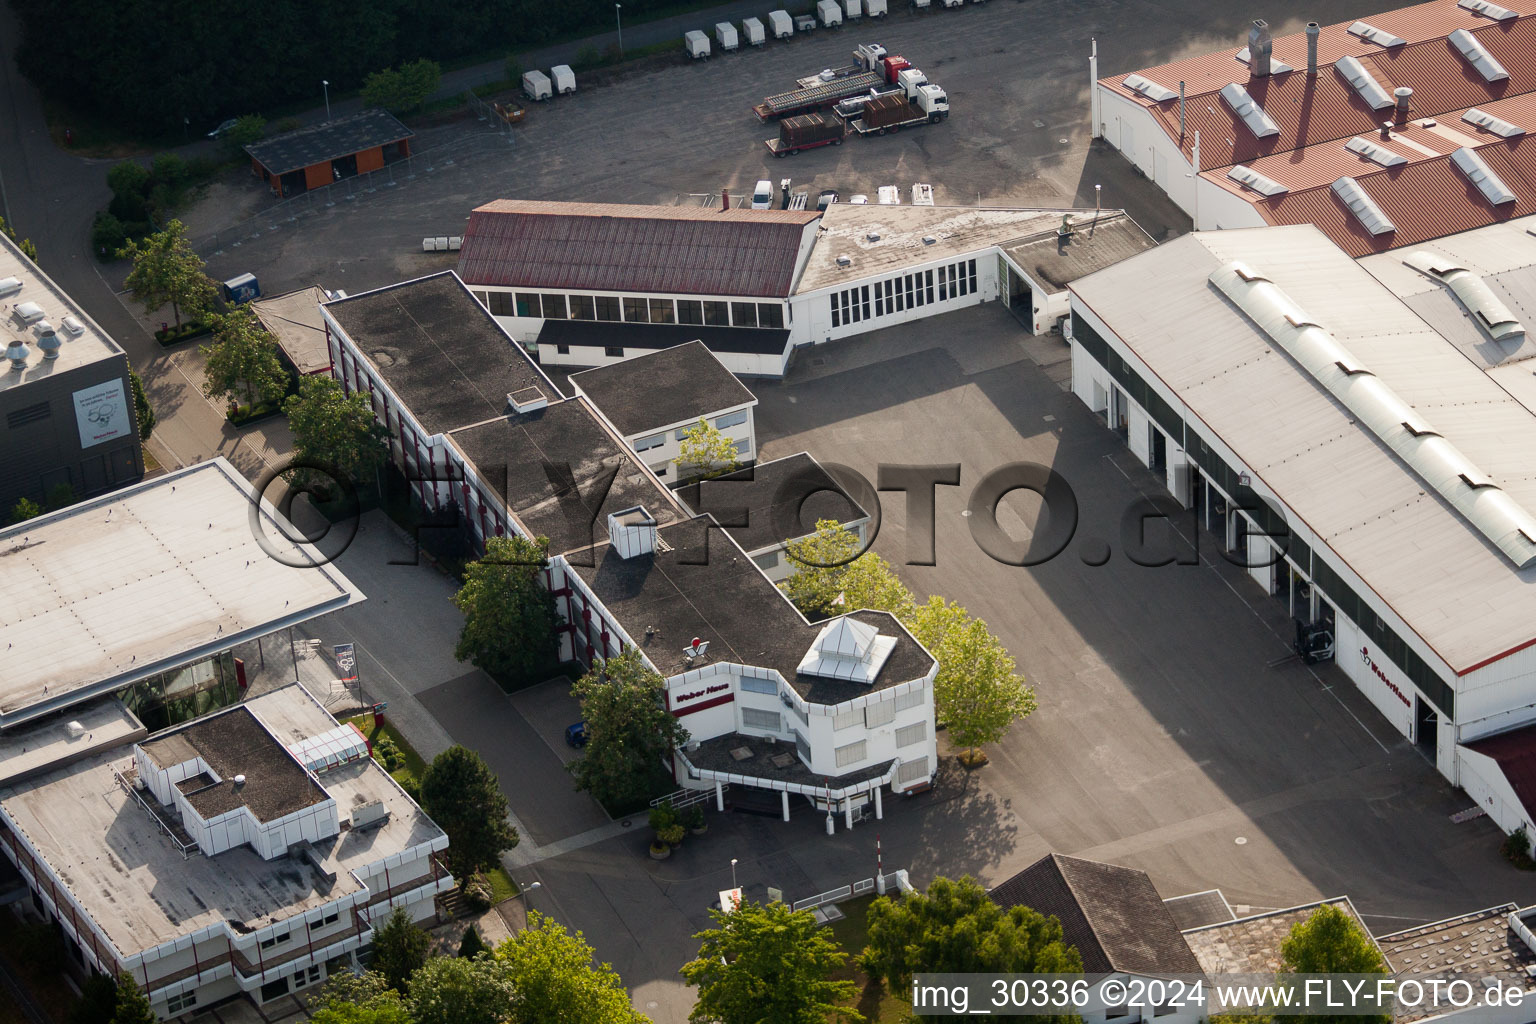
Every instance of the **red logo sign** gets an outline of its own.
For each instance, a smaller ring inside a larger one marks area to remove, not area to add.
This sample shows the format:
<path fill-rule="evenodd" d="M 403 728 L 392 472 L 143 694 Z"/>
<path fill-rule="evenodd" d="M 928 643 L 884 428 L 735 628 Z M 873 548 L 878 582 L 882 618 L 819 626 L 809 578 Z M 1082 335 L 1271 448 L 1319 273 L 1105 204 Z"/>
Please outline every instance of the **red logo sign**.
<path fill-rule="evenodd" d="M 1363 646 L 1361 652 L 1363 661 L 1371 670 L 1400 701 L 1406 706 L 1412 707 L 1412 702 L 1388 677 L 1382 669 L 1371 658 L 1368 648 Z"/>

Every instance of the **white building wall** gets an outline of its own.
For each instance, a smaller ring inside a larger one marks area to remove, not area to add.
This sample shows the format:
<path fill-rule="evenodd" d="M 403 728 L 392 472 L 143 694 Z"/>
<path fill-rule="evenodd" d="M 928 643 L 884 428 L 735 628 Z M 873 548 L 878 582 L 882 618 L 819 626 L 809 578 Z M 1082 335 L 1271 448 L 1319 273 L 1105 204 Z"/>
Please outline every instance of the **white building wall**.
<path fill-rule="evenodd" d="M 790 300 L 794 323 L 790 339 L 792 346 L 837 340 L 979 304 L 998 298 L 996 247 L 990 246 L 980 250 L 904 267 L 898 272 L 859 276 L 857 264 L 849 267 L 849 281 L 795 296 Z M 941 288 L 938 273 L 942 269 L 958 264 L 968 268 L 971 261 L 976 264 L 975 287 L 971 288 L 968 272 L 962 294 L 953 294 L 948 286 Z M 858 315 L 848 322 L 833 323 L 833 297 L 853 289 L 861 289 Z M 923 278 L 924 302 L 907 304 L 905 284 L 907 277 L 920 274 Z M 887 281 L 892 283 L 892 303 L 876 302 L 875 288 L 884 288 Z M 933 302 L 927 301 L 929 273 L 934 275 L 932 284 Z M 894 302 L 896 281 L 902 284 L 902 299 Z M 868 302 L 863 299 L 863 289 L 869 289 Z M 867 304 L 869 316 L 862 315 Z"/>
<path fill-rule="evenodd" d="M 538 352 L 539 363 L 545 366 L 564 366 L 586 368 L 609 365 L 654 350 L 637 348 L 625 348 L 623 356 L 609 356 L 604 348 L 572 345 L 567 353 L 561 354 L 552 346 L 542 346 Z M 788 347 L 793 347 L 792 339 L 785 351 L 776 353 L 747 353 L 712 350 L 718 359 L 732 372 L 740 376 L 765 377 L 782 377 Z"/>
<path fill-rule="evenodd" d="M 688 431 L 697 427 L 698 419 L 674 423 L 661 428 L 627 436 L 624 440 L 652 470 L 670 484 L 678 480 L 678 468 L 673 461 L 681 454 L 681 438 Z M 749 404 L 709 413 L 703 418 L 738 445 L 738 460 L 744 463 L 756 461 L 757 453 L 753 409 Z M 720 428 L 719 420 L 732 418 L 743 411 L 746 416 L 745 422 Z M 641 451 L 641 443 L 651 445 Z"/>
<path fill-rule="evenodd" d="M 1414 699 L 1416 690 L 1403 671 L 1374 646 L 1369 638 L 1361 634 L 1356 624 L 1341 615 L 1335 615 L 1336 662 L 1396 730 L 1406 738 L 1414 739 Z"/>
<path fill-rule="evenodd" d="M 1199 221 L 1195 230 L 1212 230 L 1245 227 L 1261 227 L 1267 224 L 1252 202 L 1202 177 L 1198 185 L 1198 207 Z"/>
<path fill-rule="evenodd" d="M 1486 811 L 1491 820 L 1508 834 L 1523 826 L 1529 832 L 1532 827 L 1528 811 L 1513 789 L 1496 761 L 1465 746 L 1458 746 L 1456 752 L 1460 784 L 1470 798 Z"/>
<path fill-rule="evenodd" d="M 1190 159 L 1184 155 L 1176 142 L 1146 108 L 1103 86 L 1095 85 L 1100 102 L 1100 125 L 1102 138 L 1128 159 L 1187 213 L 1193 215 L 1195 190 Z M 1177 82 L 1167 86 L 1177 90 Z"/>

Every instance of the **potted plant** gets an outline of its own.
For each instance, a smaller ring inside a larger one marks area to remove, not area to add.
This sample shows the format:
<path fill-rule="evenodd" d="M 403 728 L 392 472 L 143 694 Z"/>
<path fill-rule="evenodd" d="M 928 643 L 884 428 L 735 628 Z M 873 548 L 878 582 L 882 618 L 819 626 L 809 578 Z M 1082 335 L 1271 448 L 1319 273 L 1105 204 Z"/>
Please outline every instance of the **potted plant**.
<path fill-rule="evenodd" d="M 684 830 L 679 823 L 676 810 L 668 804 L 663 804 L 651 810 L 649 817 L 649 824 L 656 836 L 650 847 L 650 854 L 653 859 L 665 859 L 671 853 L 671 847 L 681 842 Z"/>
<path fill-rule="evenodd" d="M 702 835 L 706 833 L 708 827 L 704 812 L 701 806 L 695 804 L 687 809 L 682 816 L 682 822 L 693 835 Z"/>

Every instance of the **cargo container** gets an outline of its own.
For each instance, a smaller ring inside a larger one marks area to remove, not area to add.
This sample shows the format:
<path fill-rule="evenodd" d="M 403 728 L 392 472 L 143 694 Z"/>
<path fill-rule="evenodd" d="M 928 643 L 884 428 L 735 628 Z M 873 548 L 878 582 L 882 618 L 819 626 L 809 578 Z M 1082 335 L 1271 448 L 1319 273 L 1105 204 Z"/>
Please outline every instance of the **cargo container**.
<path fill-rule="evenodd" d="M 841 26 L 844 19 L 842 10 L 836 0 L 818 0 L 816 7 L 817 14 L 822 24 L 829 28 Z"/>
<path fill-rule="evenodd" d="M 891 92 L 876 96 L 862 106 L 856 117 L 847 119 L 848 127 L 862 135 L 894 133 L 905 127 L 927 123 L 937 123 L 948 117 L 949 107 L 947 95 L 939 86 L 924 84 L 918 88 L 916 96 L 909 99 L 903 92 Z"/>
<path fill-rule="evenodd" d="M 707 35 L 699 30 L 690 30 L 684 34 L 685 50 L 691 58 L 697 60 L 707 60 L 711 52 L 711 44 Z"/>
<path fill-rule="evenodd" d="M 763 103 L 754 107 L 753 112 L 762 120 L 808 113 L 830 107 L 849 97 L 864 95 L 893 86 L 901 73 L 910 66 L 904 58 L 886 56 L 885 48 L 876 44 L 863 44 L 853 53 L 854 63 L 842 67 L 825 69 L 817 75 L 798 80 L 799 89 L 767 97 Z"/>
<path fill-rule="evenodd" d="M 560 95 L 573 94 L 577 88 L 576 80 L 574 72 L 570 66 L 561 64 L 552 67 L 551 71 L 555 92 Z"/>
<path fill-rule="evenodd" d="M 723 52 L 730 52 L 736 50 L 739 45 L 738 33 L 733 24 L 728 22 L 723 22 L 715 24 L 714 31 L 715 38 Z"/>
<path fill-rule="evenodd" d="M 789 39 L 795 32 L 793 20 L 787 12 L 781 9 L 770 12 L 768 16 L 769 26 L 775 39 Z"/>
<path fill-rule="evenodd" d="M 840 145 L 846 132 L 844 124 L 835 118 L 820 114 L 809 114 L 782 119 L 778 138 L 766 140 L 765 144 L 776 157 L 792 155 L 802 150 L 828 145 Z"/>
<path fill-rule="evenodd" d="M 550 79 L 541 71 L 534 70 L 524 73 L 522 81 L 523 89 L 528 98 L 535 101 L 545 101 L 553 94 Z"/>
<path fill-rule="evenodd" d="M 764 26 L 760 19 L 751 17 L 743 20 L 741 35 L 744 41 L 751 46 L 763 46 L 766 36 Z"/>

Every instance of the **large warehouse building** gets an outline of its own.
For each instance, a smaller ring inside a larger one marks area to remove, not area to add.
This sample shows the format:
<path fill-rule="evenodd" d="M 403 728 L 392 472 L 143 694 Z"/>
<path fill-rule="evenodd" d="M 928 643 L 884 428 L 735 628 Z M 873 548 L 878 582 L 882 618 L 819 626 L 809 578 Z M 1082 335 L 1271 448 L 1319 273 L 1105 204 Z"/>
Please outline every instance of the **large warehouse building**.
<path fill-rule="evenodd" d="M 453 272 L 446 272 L 327 303 L 323 308 L 336 375 L 349 391 L 367 394 L 377 417 L 395 436 L 393 460 L 414 483 L 414 496 L 430 509 L 457 503 L 477 544 L 495 536 L 547 537 L 551 556 L 544 578 L 563 620 L 560 655 L 584 665 L 635 648 L 665 680 L 668 705 L 692 736 L 674 765 L 679 784 L 740 798 L 765 797 L 788 819 L 794 795 L 851 824 L 866 807 L 881 815 L 881 791 L 903 792 L 928 785 L 937 766 L 932 683 L 938 665 L 895 618 L 884 612 L 858 611 L 816 624 L 807 621 L 714 517 L 691 512 L 584 396 L 567 397 L 498 325 Z"/>
<path fill-rule="evenodd" d="M 1536 387 L 1530 383 L 1532 347 L 1517 313 L 1536 292 L 1536 218 L 1444 238 L 1441 243 L 1355 261 L 1312 225 L 1188 235 L 1072 285 L 1072 383 L 1074 393 L 1125 438 L 1137 457 L 1164 478 L 1169 491 L 1249 562 L 1251 575 L 1299 620 L 1332 628 L 1339 666 L 1390 722 L 1508 829 L 1533 821 L 1501 765 L 1518 763 L 1507 739 L 1492 753 L 1477 753 L 1479 741 L 1536 721 L 1536 515 Z M 1536 730 L 1527 730 L 1519 748 L 1536 755 Z"/>
<path fill-rule="evenodd" d="M 0 233 L 0 339 L 5 361 L 0 367 L 0 413 L 5 419 L 0 434 L 0 523 L 8 520 L 15 505 L 22 497 L 43 504 L 64 504 L 139 480 L 144 470 L 127 358 L 120 346 L 7 237 Z"/>
<path fill-rule="evenodd" d="M 1155 244 L 1121 211 L 1004 209 L 834 204 L 825 211 L 749 210 L 500 200 L 475 209 L 465 230 L 458 273 L 503 328 L 547 365 L 593 367 L 699 339 L 735 374 L 781 377 L 795 348 L 843 338 L 1001 298 L 1033 334 L 1050 332 L 1067 312 L 1066 283 Z"/>
<path fill-rule="evenodd" d="M 1092 90 L 1092 134 L 1117 149 L 1193 218 L 1197 229 L 1314 223 L 1351 256 L 1383 251 L 1536 211 L 1536 147 L 1525 135 L 1536 128 L 1536 5 L 1527 0 L 1499 6 L 1477 0 L 1435 1 L 1271 39 L 1265 23 L 1256 22 L 1245 46 L 1098 80 Z"/>

